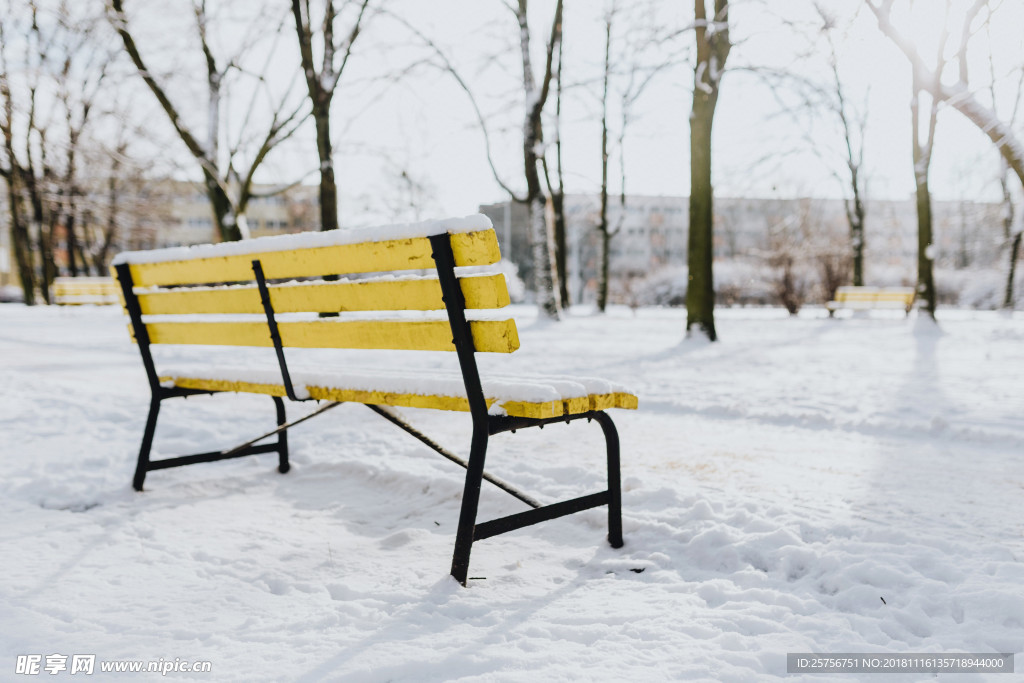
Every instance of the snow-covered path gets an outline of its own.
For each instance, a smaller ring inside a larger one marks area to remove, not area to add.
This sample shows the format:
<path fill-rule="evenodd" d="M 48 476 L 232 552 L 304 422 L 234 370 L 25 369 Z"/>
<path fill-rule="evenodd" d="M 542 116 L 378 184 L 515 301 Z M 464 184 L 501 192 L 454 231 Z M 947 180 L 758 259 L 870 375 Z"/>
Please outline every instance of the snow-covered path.
<path fill-rule="evenodd" d="M 169 674 L 180 680 L 752 680 L 786 675 L 786 652 L 1022 652 L 1024 644 L 1024 316 L 944 311 L 940 330 L 899 316 L 828 320 L 813 312 L 794 320 L 774 310 L 721 310 L 718 343 L 681 342 L 685 311 L 615 309 L 606 318 L 579 314 L 558 325 L 537 325 L 529 309 L 517 307 L 523 349 L 509 358 L 488 358 L 484 368 L 597 375 L 628 384 L 640 395 L 640 411 L 614 413 L 622 437 L 625 547 L 616 551 L 604 544 L 603 510 L 595 510 L 479 543 L 473 549 L 470 589 L 459 588 L 447 575 L 461 489 L 461 472 L 360 406 L 344 406 L 294 430 L 292 473 L 278 475 L 272 455 L 151 473 L 143 495 L 129 485 L 149 396 L 140 363 L 115 308 L 55 309 L 0 305 L 0 669 L 9 680 L 19 654 L 97 654 L 97 660 L 211 661 L 212 673 Z M 604 473 L 597 427 L 575 424 L 498 438 L 488 469 L 542 498 L 555 499 L 599 490 Z M 265 397 L 194 398 L 164 407 L 156 448 L 168 455 L 228 445 L 268 428 L 274 412 Z M 407 410 L 402 413 L 449 448 L 466 451 L 469 423 L 463 415 Z M 516 512 L 521 504 L 494 488 L 484 488 L 483 517 Z M 848 675 L 806 675 L 792 680 L 851 680 Z M 986 680 L 985 675 L 948 675 L 939 680 Z M 922 673 L 870 680 L 923 680 Z M 92 679 L 128 680 L 128 676 L 96 673 Z M 427 355 L 438 368 L 452 361 Z"/>

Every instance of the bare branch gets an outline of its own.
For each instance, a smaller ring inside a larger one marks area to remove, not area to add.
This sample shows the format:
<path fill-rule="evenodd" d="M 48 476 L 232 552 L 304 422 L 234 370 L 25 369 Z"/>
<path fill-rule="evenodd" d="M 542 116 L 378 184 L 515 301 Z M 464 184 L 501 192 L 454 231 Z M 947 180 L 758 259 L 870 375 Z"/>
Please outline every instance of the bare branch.
<path fill-rule="evenodd" d="M 155 79 L 142 58 L 136 45 L 134 38 L 129 31 L 127 19 L 123 7 L 123 0 L 111 0 L 110 6 L 113 11 L 111 18 L 111 24 L 121 37 L 127 52 L 138 72 L 152 92 L 171 121 L 172 125 L 193 156 L 201 163 L 208 172 L 216 176 L 216 169 L 208 157 L 207 152 L 185 125 L 179 113 L 170 100 L 163 88 Z"/>
<path fill-rule="evenodd" d="M 923 61 L 912 43 L 896 29 L 891 20 L 891 9 L 893 0 L 882 0 L 877 4 L 867 0 L 867 5 L 875 15 L 879 28 L 904 54 L 923 83 L 931 83 L 934 89 L 931 94 L 939 100 L 945 102 L 956 109 L 990 138 L 1019 179 L 1024 184 L 1024 147 L 1010 126 L 999 120 L 994 112 L 979 102 L 970 91 L 965 83 L 959 82 L 953 85 L 942 84 L 939 74 L 932 72 Z"/>
<path fill-rule="evenodd" d="M 369 4 L 369 0 L 363 0 L 359 12 L 350 32 L 348 37 L 345 42 L 344 53 L 341 63 L 331 80 L 329 90 L 333 92 L 344 72 L 347 64 L 351 56 L 353 47 L 356 40 L 361 31 L 362 22 L 367 8 Z"/>
<path fill-rule="evenodd" d="M 412 33 L 430 49 L 440 62 L 440 68 L 451 76 L 469 100 L 484 138 L 486 157 L 493 176 L 498 185 L 516 202 L 524 202 L 525 198 L 518 196 L 501 178 L 494 161 L 488 124 L 481 110 L 472 90 L 441 48 L 431 39 L 401 16 L 382 8 L 377 10 L 378 13 L 386 15 L 399 23 Z"/>

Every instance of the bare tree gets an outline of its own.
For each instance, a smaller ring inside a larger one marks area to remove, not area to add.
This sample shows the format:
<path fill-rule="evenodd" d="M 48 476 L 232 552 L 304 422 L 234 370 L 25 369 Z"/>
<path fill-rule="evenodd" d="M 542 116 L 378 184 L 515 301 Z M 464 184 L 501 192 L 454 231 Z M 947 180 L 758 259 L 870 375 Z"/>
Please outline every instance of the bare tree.
<path fill-rule="evenodd" d="M 659 74 L 663 73 L 676 62 L 675 55 L 665 53 L 671 39 L 679 35 L 678 31 L 668 31 L 650 23 L 654 8 L 649 5 L 633 6 L 634 14 L 623 21 L 622 16 L 626 9 L 618 0 L 612 0 L 604 15 L 605 40 L 600 99 L 601 119 L 601 161 L 602 175 L 597 229 L 600 237 L 597 294 L 597 309 L 604 311 L 608 302 L 611 241 L 621 230 L 626 214 L 626 137 L 634 118 L 634 108 L 643 93 Z M 619 184 L 617 221 L 612 226 L 609 215 L 611 138 L 611 130 L 609 106 L 614 94 L 619 98 L 619 122 L 614 141 L 618 156 Z M 645 17 L 643 22 L 631 21 L 638 15 Z M 622 45 L 613 51 L 613 44 Z M 653 60 L 649 52 L 656 52 Z"/>
<path fill-rule="evenodd" d="M 846 157 L 845 162 L 848 174 L 844 184 L 849 189 L 849 194 L 844 193 L 844 207 L 850 230 L 850 245 L 852 256 L 852 285 L 864 286 L 865 218 L 866 214 L 863 200 L 864 192 L 864 133 L 866 126 L 865 110 L 858 116 L 848 102 L 840 75 L 836 48 L 832 37 L 833 21 L 819 2 L 815 6 L 821 20 L 829 50 L 829 63 L 832 76 L 832 108 L 840 123 Z M 834 289 L 828 296 L 834 295 Z"/>
<path fill-rule="evenodd" d="M 731 46 L 728 19 L 728 0 L 714 0 L 714 13 L 709 21 L 704 0 L 695 0 L 696 58 L 692 107 L 690 118 L 691 172 L 691 188 L 689 204 L 689 233 L 688 256 L 689 280 L 687 290 L 687 335 L 697 328 L 712 341 L 717 340 L 714 319 L 713 244 L 713 200 L 711 144 L 712 127 L 721 81 Z"/>
<path fill-rule="evenodd" d="M 360 34 L 369 1 L 345 2 L 343 6 L 354 5 L 356 15 L 340 43 L 335 38 L 335 23 L 340 15 L 334 0 L 324 0 L 323 18 L 319 33 L 322 52 L 318 70 L 314 53 L 314 39 L 319 35 L 312 25 L 312 13 L 310 0 L 292 0 L 291 7 L 299 44 L 301 61 L 316 130 L 320 175 L 319 198 L 322 230 L 338 229 L 338 201 L 331 134 L 330 112 L 334 95 L 351 56 L 354 44 Z"/>
<path fill-rule="evenodd" d="M 271 105 L 271 120 L 262 133 L 255 136 L 257 144 L 245 166 L 238 167 L 241 148 L 248 135 L 244 133 L 222 155 L 221 140 L 225 133 L 221 111 L 226 80 L 232 72 L 240 72 L 242 62 L 264 36 L 254 28 L 267 18 L 261 15 L 254 18 L 253 30 L 245 32 L 247 39 L 231 57 L 220 60 L 215 56 L 209 39 L 211 27 L 205 0 L 193 0 L 193 11 L 199 44 L 206 70 L 207 98 L 206 142 L 200 142 L 154 73 L 146 64 L 130 31 L 123 0 L 110 0 L 111 21 L 136 69 L 159 103 L 179 137 L 200 167 L 219 237 L 223 240 L 236 240 L 248 236 L 245 215 L 248 203 L 256 194 L 253 188 L 254 175 L 269 153 L 279 144 L 293 135 L 304 119 L 304 104 L 290 104 L 290 90 Z M 262 83 L 274 57 L 273 45 L 267 52 L 258 80 Z M 254 110 L 257 88 L 243 127 Z M 277 36 L 283 27 L 280 21 L 272 35 Z"/>
<path fill-rule="evenodd" d="M 12 73 L 6 52 L 2 53 L 2 83 L 0 87 L 4 100 L 3 132 L 8 166 L 6 170 L 11 214 L 12 241 L 27 304 L 35 303 L 36 289 L 49 304 L 49 286 L 56 272 L 53 254 L 53 235 L 50 218 L 52 206 L 47 200 L 54 172 L 48 156 L 49 147 L 47 138 L 52 122 L 53 109 L 41 102 L 48 83 L 44 83 L 57 51 L 53 48 L 57 33 L 52 24 L 42 15 L 36 2 L 32 1 L 16 9 L 9 4 L 7 18 L 22 30 L 24 55 L 20 70 L 22 85 L 20 96 L 13 94 Z M 0 48 L 7 44 L 6 29 Z M 22 104 L 21 112 L 16 108 L 16 101 Z M 23 125 L 17 126 L 19 115 Z"/>
<path fill-rule="evenodd" d="M 992 14 L 999 5 L 991 6 L 989 0 L 976 0 L 963 18 L 959 48 L 954 57 L 943 62 L 943 67 L 950 63 L 958 64 L 956 80 L 952 83 L 944 82 L 942 70 L 930 68 L 918 52 L 916 46 L 902 34 L 892 21 L 893 0 L 866 0 L 866 4 L 875 15 L 879 28 L 904 54 L 918 74 L 919 80 L 936 100 L 958 111 L 987 136 L 994 144 L 1009 167 L 1024 185 L 1024 146 L 1010 125 L 999 118 L 993 109 L 984 105 L 970 88 L 967 53 L 973 33 L 972 26 L 983 10 L 988 12 L 986 21 L 992 20 Z"/>
<path fill-rule="evenodd" d="M 930 92 L 931 88 L 921 80 L 921 74 L 914 68 L 913 81 L 913 95 L 911 101 L 914 173 L 915 177 L 915 190 L 918 224 L 918 267 L 917 290 L 918 298 L 924 302 L 923 310 L 934 319 L 936 306 L 936 293 L 933 270 L 934 255 L 931 198 L 928 180 L 931 160 L 934 146 L 938 107 L 935 97 L 929 97 L 929 105 L 924 130 L 925 138 L 922 142 L 922 114 L 920 106 L 920 99 L 923 92 Z"/>
<path fill-rule="evenodd" d="M 556 193 L 545 158 L 545 141 L 543 133 L 543 110 L 551 91 L 552 82 L 558 85 L 555 57 L 561 46 L 562 0 L 557 2 L 546 48 L 545 68 L 539 84 L 533 72 L 531 53 L 531 32 L 527 16 L 528 0 L 519 0 L 517 5 L 505 4 L 515 14 L 519 29 L 519 40 L 525 108 L 522 145 L 527 192 L 521 195 L 500 174 L 493 156 L 490 129 L 487 119 L 471 86 L 437 43 L 397 13 L 384 9 L 378 10 L 409 30 L 432 54 L 432 58 L 422 61 L 422 65 L 432 66 L 450 75 L 469 100 L 484 140 L 484 151 L 495 182 L 506 192 L 512 202 L 527 205 L 529 218 L 529 236 L 533 261 L 533 287 L 537 294 L 539 308 L 545 317 L 559 319 L 561 310 L 558 279 L 553 246 L 553 227 L 548 224 L 547 211 L 548 199 L 540 178 L 543 172 L 549 192 Z M 558 187 L 563 188 L 560 160 L 556 160 Z M 555 145 L 557 153 L 559 136 L 555 135 Z"/>
<path fill-rule="evenodd" d="M 528 20 L 528 0 L 519 0 L 515 11 L 520 30 L 520 40 L 525 108 L 523 144 L 524 166 L 527 190 L 524 202 L 528 206 L 531 244 L 534 266 L 534 283 L 540 310 L 545 317 L 556 320 L 560 318 L 561 307 L 557 284 L 557 270 L 553 267 L 551 237 L 546 214 L 547 199 L 541 184 L 539 165 L 542 159 L 544 142 L 542 113 L 549 95 L 553 74 L 553 60 L 556 47 L 561 40 L 562 0 L 557 0 L 546 52 L 545 67 L 539 85 L 534 76 L 531 53 L 531 32 Z"/>
<path fill-rule="evenodd" d="M 959 112 L 989 137 L 999 151 L 1005 163 L 1017 176 L 1019 181 L 1024 185 L 1024 148 L 1010 124 L 1000 119 L 994 110 L 980 102 L 970 87 L 968 49 L 976 32 L 975 23 L 980 16 L 985 24 L 993 20 L 993 13 L 999 7 L 985 0 L 975 0 L 960 19 L 959 44 L 952 58 L 946 60 L 944 52 L 950 31 L 946 26 L 939 48 L 940 52 L 935 68 L 931 68 L 921 56 L 913 42 L 907 39 L 894 24 L 892 18 L 894 0 L 867 0 L 867 5 L 875 16 L 880 29 L 903 53 L 911 64 L 915 83 L 915 93 L 925 89 L 933 100 L 933 108 L 939 103 L 944 103 Z M 942 80 L 948 64 L 956 64 L 956 80 L 950 84 Z M 922 154 L 923 170 L 927 172 L 928 154 Z M 943 7 L 948 22 L 950 7 L 947 1 Z M 921 193 L 919 180 L 918 204 L 921 209 Z M 919 285 L 927 289 L 929 283 L 921 281 Z M 930 312 L 934 312 L 934 303 L 930 302 Z M 920 171 L 915 164 L 915 173 L 920 175 Z M 927 148 L 920 151 L 931 153 Z"/>
<path fill-rule="evenodd" d="M 36 284 L 31 239 L 25 217 L 22 202 L 22 180 L 23 170 L 20 166 L 15 150 L 15 109 L 10 80 L 11 76 L 6 52 L 8 24 L 12 15 L 9 4 L 5 15 L 0 16 L 0 100 L 2 100 L 2 118 L 0 118 L 0 133 L 3 137 L 5 159 L 0 168 L 0 173 L 6 182 L 8 197 L 11 242 L 20 281 L 24 294 L 24 300 L 27 305 L 34 305 Z"/>
<path fill-rule="evenodd" d="M 546 155 L 541 157 L 541 161 L 550 198 L 552 213 L 552 239 L 554 266 L 559 292 L 560 305 L 565 309 L 571 304 L 568 286 L 567 259 L 567 234 L 566 229 L 564 172 L 562 160 L 562 107 L 563 85 L 563 51 L 562 27 L 560 32 L 557 48 L 557 66 L 554 76 L 556 86 L 555 113 L 553 123 L 557 186 L 552 182 Z"/>
<path fill-rule="evenodd" d="M 16 8 L 9 4 L 4 23 L 13 24 L 20 39 L 8 41 L 7 29 L 0 23 L 0 69 L 2 76 L 0 95 L 5 110 L 1 126 L 7 163 L 2 173 L 7 180 L 13 249 L 27 303 L 35 303 L 36 289 L 48 303 L 51 283 L 63 266 L 72 274 L 88 268 L 86 253 L 77 237 L 81 217 L 79 201 L 83 193 L 77 174 L 84 145 L 84 134 L 110 62 L 110 52 L 103 49 L 95 31 L 98 20 L 92 8 L 64 3 L 52 5 L 31 2 Z M 13 93 L 11 68 L 6 47 L 11 43 L 23 45 L 25 55 L 17 70 L 18 94 Z"/>
<path fill-rule="evenodd" d="M 610 241 L 612 234 L 609 228 L 608 213 L 609 185 L 608 181 L 609 159 L 608 145 L 609 141 L 608 114 L 609 88 L 611 73 L 612 27 L 618 5 L 614 1 L 605 14 L 604 22 L 605 34 L 605 43 L 602 78 L 601 111 L 601 182 L 598 230 L 600 237 L 600 260 L 598 280 L 597 307 L 599 311 L 604 312 L 607 306 L 610 251 Z"/>
<path fill-rule="evenodd" d="M 64 138 L 63 171 L 55 200 L 58 205 L 52 216 L 63 225 L 66 245 L 67 265 L 70 276 L 78 275 L 80 270 L 88 274 L 90 266 L 87 260 L 87 225 L 81 225 L 86 214 L 80 210 L 80 198 L 83 194 L 78 175 L 83 139 L 104 85 L 114 58 L 114 51 L 102 48 L 97 33 L 103 15 L 91 13 L 81 17 L 72 16 L 68 6 L 62 3 L 58 10 L 65 43 L 61 52 L 65 58 L 56 74 L 57 95 L 64 113 Z M 102 264 L 95 264 L 97 273 Z"/>
<path fill-rule="evenodd" d="M 1015 286 L 1016 267 L 1019 256 L 1024 229 L 1015 226 L 1016 208 L 1010 188 L 1009 175 L 1010 168 L 1002 156 L 998 178 L 1002 195 L 1003 211 L 1002 219 L 1004 244 L 1008 257 L 1007 277 L 1002 306 L 1006 309 L 1013 309 L 1015 302 Z M 1009 126 L 1014 126 L 1018 116 L 1019 108 L 1024 91 L 1024 66 L 1017 69 L 1018 75 L 1013 107 L 1009 120 Z M 989 58 L 990 82 L 991 97 L 994 108 L 996 100 L 996 82 L 994 58 L 990 51 Z"/>

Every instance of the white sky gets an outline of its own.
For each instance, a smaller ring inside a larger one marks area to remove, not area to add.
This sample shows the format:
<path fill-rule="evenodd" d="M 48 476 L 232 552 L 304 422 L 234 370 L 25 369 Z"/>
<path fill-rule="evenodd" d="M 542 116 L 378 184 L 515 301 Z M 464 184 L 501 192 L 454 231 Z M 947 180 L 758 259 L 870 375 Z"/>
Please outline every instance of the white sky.
<path fill-rule="evenodd" d="M 505 199 L 484 161 L 481 136 L 473 121 L 468 99 L 446 76 L 427 74 L 396 89 L 356 123 L 340 142 L 338 162 L 351 204 L 353 194 L 388 192 L 389 180 L 368 172 L 365 157 L 345 154 L 346 149 L 371 139 L 385 142 L 394 158 L 433 192 L 442 213 L 471 213 L 478 204 Z M 756 75 L 740 70 L 726 75 L 715 123 L 714 160 L 716 191 L 721 195 L 838 196 L 843 190 L 820 158 L 808 151 L 813 143 L 827 161 L 842 169 L 837 126 L 826 112 L 815 113 L 809 141 Z M 867 106 L 866 160 L 869 198 L 905 198 L 913 192 L 910 131 L 910 68 L 904 57 L 880 33 L 866 7 L 849 26 L 855 2 L 831 2 L 847 35 L 837 37 L 847 97 L 857 108 Z M 505 181 L 521 189 L 521 101 L 517 54 L 505 52 L 505 68 L 479 66 L 484 58 L 514 48 L 518 33 L 513 14 L 496 1 L 403 4 L 404 14 L 447 49 L 467 80 L 472 82 L 487 111 L 505 113 L 491 121 L 495 155 Z M 658 78 L 635 107 L 639 118 L 631 127 L 625 143 L 630 193 L 684 195 L 689 191 L 688 148 L 691 66 L 681 63 Z M 948 199 L 996 199 L 998 160 L 987 139 L 951 109 L 941 114 L 931 181 L 936 197 Z M 793 54 L 806 46 L 769 13 L 767 2 L 737 2 L 731 16 L 737 46 L 730 57 L 730 66 L 769 65 L 827 77 L 823 54 L 799 62 Z M 569 191 L 597 192 L 600 178 L 597 86 L 576 87 L 565 97 L 563 141 Z M 603 54 L 602 3 L 566 3 L 566 81 L 577 82 L 598 78 Z M 1005 75 L 1021 65 L 1022 50 L 1018 22 L 1020 6 L 1006 6 L 992 34 L 997 66 Z M 927 11 L 900 25 L 924 45 L 938 23 L 930 12 L 940 3 L 917 3 Z M 536 2 L 531 18 L 536 36 L 546 38 L 553 2 Z M 787 20 L 808 19 L 809 2 L 786 2 Z M 660 18 L 660 24 L 681 26 L 693 18 L 685 13 Z M 618 191 L 618 149 L 612 146 L 612 191 Z M 971 73 L 984 83 L 988 64 L 981 60 Z M 692 44 L 692 33 L 686 33 L 675 42 L 677 50 Z M 976 37 L 973 52 L 983 58 L 985 35 Z M 538 40 L 534 68 L 540 72 L 542 40 Z M 343 95 L 338 101 L 339 116 L 345 104 Z M 1005 82 L 1015 90 L 1016 77 Z"/>
<path fill-rule="evenodd" d="M 368 24 L 334 105 L 336 153 L 344 225 L 415 216 L 403 210 L 402 171 L 420 185 L 417 209 L 421 215 L 472 213 L 478 205 L 508 198 L 491 176 L 468 98 L 447 75 L 422 69 L 389 89 L 380 76 L 430 53 L 410 45 L 410 34 L 392 20 L 379 16 Z M 803 113 L 798 124 L 757 76 L 741 67 L 772 66 L 829 81 L 824 52 L 798 59 L 797 55 L 820 37 L 783 26 L 782 17 L 797 24 L 813 17 L 811 0 L 736 0 L 731 15 L 734 48 L 724 82 L 715 123 L 714 166 L 716 193 L 722 196 L 839 196 L 844 189 L 830 174 L 830 167 L 842 171 L 838 126 L 828 112 Z M 393 0 L 387 5 L 438 42 L 473 88 L 489 120 L 493 151 L 503 179 L 518 190 L 522 189 L 521 133 L 522 105 L 517 22 L 500 0 L 450 0 L 427 3 L 410 0 Z M 848 100 L 869 112 L 865 146 L 869 198 L 905 198 L 914 191 L 910 153 L 910 67 L 904 58 L 880 33 L 870 12 L 864 7 L 851 23 L 858 0 L 821 0 L 838 15 L 840 62 Z M 639 100 L 625 144 L 629 193 L 683 195 L 689 192 L 688 145 L 692 67 L 684 61 L 664 71 Z M 600 177 L 600 134 L 596 83 L 603 55 L 603 2 L 569 2 L 565 18 L 565 81 L 574 85 L 565 95 L 562 132 L 567 188 L 571 192 L 598 192 Z M 174 91 L 193 126 L 201 132 L 205 118 L 204 75 L 195 50 L 182 49 L 182 36 L 192 35 L 185 0 L 178 8 L 130 4 L 144 55 L 154 68 L 174 73 Z M 953 111 L 944 111 L 940 123 L 932 173 L 932 192 L 944 199 L 996 199 L 998 160 L 988 140 Z M 1021 3 L 1004 1 L 990 37 L 1003 93 L 1014 92 L 1024 50 L 1019 27 L 1024 24 Z M 268 182 L 288 181 L 317 166 L 311 124 L 293 144 L 272 155 L 259 179 Z M 149 92 L 139 91 L 132 102 L 148 120 L 149 135 L 194 176 L 194 165 L 168 129 Z M 296 75 L 293 29 L 288 19 L 279 45 L 269 89 L 282 93 Z M 652 3 L 660 14 L 647 20 L 664 29 L 680 29 L 692 20 L 692 3 L 677 0 Z M 534 0 L 530 9 L 535 38 L 534 67 L 539 74 L 554 1 Z M 686 32 L 665 47 L 650 45 L 630 49 L 627 56 L 651 63 L 692 50 L 693 32 Z M 917 0 L 918 14 L 900 24 L 924 46 L 942 2 Z M 973 43 L 972 79 L 987 88 L 986 35 L 980 34 Z M 218 39 L 226 43 L 245 35 L 247 3 L 236 3 L 228 14 L 236 18 Z M 250 100 L 239 97 L 224 113 L 236 126 Z M 618 146 L 611 145 L 612 192 L 618 192 Z M 627 66 L 618 36 L 616 66 Z M 612 136 L 617 135 L 618 109 L 612 106 Z M 1013 104 L 999 102 L 1004 118 Z M 635 11 L 647 2 L 624 2 Z M 261 101 L 255 114 L 265 113 L 266 100 Z M 952 0 L 956 11 L 966 0 Z M 294 94 L 305 92 L 300 81 Z"/>

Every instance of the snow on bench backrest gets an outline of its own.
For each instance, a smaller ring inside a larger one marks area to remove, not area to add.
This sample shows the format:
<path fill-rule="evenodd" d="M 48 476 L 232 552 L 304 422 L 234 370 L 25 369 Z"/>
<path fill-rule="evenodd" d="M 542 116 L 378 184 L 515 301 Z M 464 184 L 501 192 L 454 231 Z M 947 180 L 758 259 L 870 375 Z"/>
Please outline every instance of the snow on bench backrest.
<path fill-rule="evenodd" d="M 450 233 L 457 266 L 477 266 L 495 264 L 500 258 L 495 234 L 488 217 L 479 214 L 462 218 L 428 221 L 414 224 L 272 236 L 241 241 L 121 253 L 113 260 L 113 265 L 129 263 L 135 287 L 250 281 L 253 277 L 251 261 L 259 258 L 267 280 L 287 278 L 433 268 L 429 236 Z"/>

